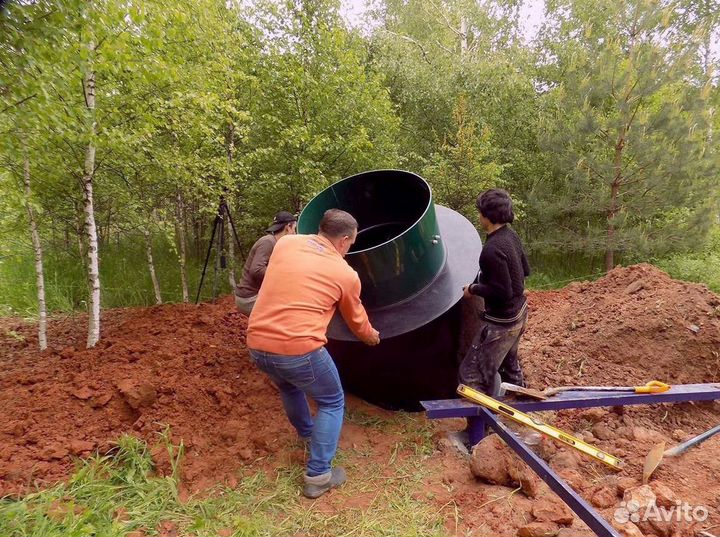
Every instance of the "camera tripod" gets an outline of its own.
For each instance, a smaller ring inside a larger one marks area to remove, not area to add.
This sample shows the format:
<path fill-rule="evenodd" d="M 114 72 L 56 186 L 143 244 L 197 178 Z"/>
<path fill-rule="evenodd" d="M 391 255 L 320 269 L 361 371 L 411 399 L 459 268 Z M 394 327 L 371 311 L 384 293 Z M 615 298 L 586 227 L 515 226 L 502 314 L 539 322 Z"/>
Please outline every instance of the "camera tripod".
<path fill-rule="evenodd" d="M 217 296 L 217 284 L 219 271 L 227 267 L 225 251 L 225 217 L 227 217 L 233 237 L 239 252 L 241 248 L 238 237 L 230 211 L 224 196 L 225 195 L 221 195 L 218 210 L 214 220 L 213 228 L 206 256 L 198 289 L 195 303 L 198 303 L 211 252 L 216 235 L 217 235 L 217 254 L 214 270 L 213 295 L 214 300 Z"/>

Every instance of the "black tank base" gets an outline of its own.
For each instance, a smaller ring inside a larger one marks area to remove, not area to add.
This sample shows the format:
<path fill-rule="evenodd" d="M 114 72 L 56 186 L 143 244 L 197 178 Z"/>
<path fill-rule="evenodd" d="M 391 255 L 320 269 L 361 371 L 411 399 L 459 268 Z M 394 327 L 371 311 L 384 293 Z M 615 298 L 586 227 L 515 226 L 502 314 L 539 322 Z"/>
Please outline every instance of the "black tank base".
<path fill-rule="evenodd" d="M 379 345 L 372 347 L 356 341 L 328 340 L 327 348 L 337 365 L 344 389 L 368 402 L 389 410 L 422 411 L 420 400 L 444 399 L 456 397 L 458 362 L 459 335 L 462 322 L 462 304 L 458 303 L 444 314 L 427 324 L 410 332 L 381 341 Z"/>

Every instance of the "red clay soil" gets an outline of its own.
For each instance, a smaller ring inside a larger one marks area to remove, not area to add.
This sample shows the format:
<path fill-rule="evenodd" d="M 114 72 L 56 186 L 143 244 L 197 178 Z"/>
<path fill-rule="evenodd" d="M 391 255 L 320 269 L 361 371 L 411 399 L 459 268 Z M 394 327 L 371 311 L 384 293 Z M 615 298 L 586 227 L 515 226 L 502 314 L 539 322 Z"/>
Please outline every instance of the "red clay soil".
<path fill-rule="evenodd" d="M 86 320 L 82 315 L 51 320 L 48 351 L 38 352 L 34 326 L 18 320 L 0 320 L 0 405 L 4 416 L 0 424 L 0 495 L 16 494 L 66 478 L 74 468 L 74 459 L 96 451 L 107 452 L 122 433 L 131 433 L 154 443 L 158 432 L 169 424 L 174 442 L 182 439 L 187 449 L 182 470 L 184 484 L 195 490 L 234 480 L 243 469 L 271 463 L 293 443 L 293 433 L 286 421 L 275 389 L 250 363 L 245 347 L 245 317 L 236 311 L 230 297 L 213 304 L 160 306 L 105 311 L 102 320 L 103 339 L 91 350 L 84 349 Z M 616 269 L 598 281 L 573 284 L 562 290 L 530 293 L 530 321 L 520 352 L 529 385 L 538 388 L 561 385 L 634 384 L 656 379 L 673 383 L 720 382 L 720 298 L 702 286 L 673 280 L 649 264 Z M 660 439 L 671 445 L 720 423 L 720 403 L 628 407 L 622 412 L 608 409 L 565 411 L 543 417 L 626 460 L 627 466 L 619 475 L 555 446 L 545 446 L 550 464 L 610 519 L 625 487 L 639 484 L 644 455 Z M 516 535 L 519 528 L 538 519 L 532 507 L 553 497 L 544 487 L 535 501 L 504 487 L 480 484 L 469 472 L 468 462 L 439 440 L 439 451 L 430 459 L 437 475 L 428 486 L 439 506 L 457 506 L 459 517 L 447 515 L 449 533 Z M 717 524 L 717 507 L 720 503 L 720 434 L 686 455 L 663 463 L 653 477 L 692 505 L 706 505 L 714 509 L 710 520 Z M 354 424 L 345 424 L 341 445 L 365 444 L 387 460 L 386 443 L 376 429 L 371 434 Z M 588 535 L 586 527 L 575 518 L 566 535 Z M 644 527 L 645 534 L 672 535 L 681 529 Z M 435 424 L 439 431 L 462 427 L 456 419 Z M 349 397 L 348 405 L 372 411 L 370 406 Z M 161 470 L 168 465 L 159 451 L 156 456 Z M 686 535 L 699 528 L 682 528 Z"/>
<path fill-rule="evenodd" d="M 523 366 L 531 383 L 540 387 L 568 384 L 613 384 L 644 383 L 652 379 L 664 380 L 670 383 L 720 382 L 720 297 L 701 285 L 677 281 L 650 265 L 642 264 L 624 268 L 617 268 L 598 281 L 572 284 L 560 291 L 530 294 L 531 317 L 530 326 L 522 350 L 527 359 Z"/>
<path fill-rule="evenodd" d="M 250 363 L 245 348 L 246 318 L 235 310 L 229 297 L 216 304 L 174 305 L 106 311 L 102 320 L 103 338 L 92 350 L 83 349 L 85 319 L 71 318 L 52 323 L 48 338 L 52 346 L 43 353 L 36 352 L 36 338 L 25 325 L 14 325 L 14 331 L 27 337 L 24 342 L 4 336 L 2 346 L 10 345 L 9 359 L 0 360 L 0 406 L 8 418 L 0 427 L 0 495 L 20 492 L 36 482 L 51 482 L 65 477 L 73 470 L 73 457 L 108 451 L 121 433 L 132 433 L 155 444 L 158 432 L 169 424 L 175 441 L 183 440 L 188 453 L 183 471 L 186 481 L 200 489 L 231 476 L 238 467 L 277 450 L 277 442 L 287 443 L 290 431 L 273 387 Z"/>
<path fill-rule="evenodd" d="M 675 383 L 720 383 L 720 297 L 701 285 L 677 281 L 649 264 L 614 269 L 599 281 L 576 283 L 558 291 L 531 292 L 529 325 L 521 346 L 521 358 L 529 386 L 539 389 L 562 385 L 636 385 L 655 379 Z M 642 468 L 648 451 L 663 440 L 668 447 L 720 424 L 720 403 L 709 402 L 591 409 L 541 413 L 542 418 L 625 460 L 626 466 L 619 474 L 558 444 L 544 441 L 539 454 L 600 512 L 611 521 L 626 489 L 641 486 Z M 638 522 L 639 530 L 646 535 L 695 535 L 704 528 L 720 528 L 720 434 L 677 458 L 665 458 L 649 482 L 656 488 L 673 491 L 673 499 L 708 508 L 711 515 L 704 524 L 656 523 Z M 497 500 L 479 512 L 473 507 L 502 496 L 499 491 L 490 496 L 463 473 L 458 471 L 453 496 L 473 533 L 515 535 L 518 529 L 538 522 L 522 494 L 514 494 L 512 504 Z M 550 533 L 561 528 L 567 536 L 594 535 L 576 518 L 569 528 L 550 523 Z M 534 505 L 555 499 L 543 484 Z"/>

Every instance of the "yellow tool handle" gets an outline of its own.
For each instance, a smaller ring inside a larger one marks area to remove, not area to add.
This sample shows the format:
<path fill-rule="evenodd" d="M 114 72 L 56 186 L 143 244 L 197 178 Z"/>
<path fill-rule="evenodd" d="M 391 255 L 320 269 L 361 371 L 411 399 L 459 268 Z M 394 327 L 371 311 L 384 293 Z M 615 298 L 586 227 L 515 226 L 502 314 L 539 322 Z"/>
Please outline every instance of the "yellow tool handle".
<path fill-rule="evenodd" d="M 457 389 L 458 393 L 474 402 L 505 416 L 517 422 L 527 426 L 547 436 L 566 444 L 580 452 L 590 456 L 616 470 L 621 469 L 624 465 L 623 461 L 569 434 L 562 430 L 546 424 L 535 418 L 463 384 L 460 384 Z"/>
<path fill-rule="evenodd" d="M 662 382 L 660 381 L 654 380 L 649 382 L 643 386 L 635 386 L 635 393 L 646 393 L 644 394 L 653 393 L 662 393 L 668 391 L 671 387 L 671 385 Z"/>

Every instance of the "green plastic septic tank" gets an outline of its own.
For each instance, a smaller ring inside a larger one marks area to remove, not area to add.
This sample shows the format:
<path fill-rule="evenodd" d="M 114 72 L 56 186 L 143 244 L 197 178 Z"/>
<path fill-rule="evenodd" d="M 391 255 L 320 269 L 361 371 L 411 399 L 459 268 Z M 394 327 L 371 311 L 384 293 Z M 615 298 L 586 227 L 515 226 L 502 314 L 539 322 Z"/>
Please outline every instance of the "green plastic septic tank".
<path fill-rule="evenodd" d="M 441 237 L 430 187 L 422 177 L 410 172 L 398 170 L 376 170 L 355 175 L 341 180 L 321 192 L 309 202 L 300 215 L 298 223 L 298 233 L 307 234 L 317 233 L 320 221 L 326 210 L 336 208 L 350 212 L 358 222 L 358 235 L 355 243 L 345 259 L 357 272 L 361 280 L 363 305 L 369 310 L 377 310 L 405 301 L 427 288 L 442 270 L 446 259 L 446 251 Z"/>

